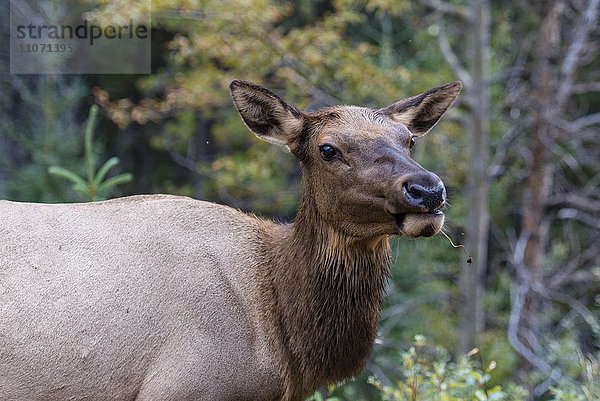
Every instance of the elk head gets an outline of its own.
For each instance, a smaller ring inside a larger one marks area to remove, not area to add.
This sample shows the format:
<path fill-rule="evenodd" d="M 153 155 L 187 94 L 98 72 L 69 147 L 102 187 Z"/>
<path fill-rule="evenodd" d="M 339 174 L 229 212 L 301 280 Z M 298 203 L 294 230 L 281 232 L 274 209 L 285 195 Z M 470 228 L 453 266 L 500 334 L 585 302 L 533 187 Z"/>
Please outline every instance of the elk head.
<path fill-rule="evenodd" d="M 441 230 L 444 220 L 443 208 L 446 203 L 446 190 L 440 178 L 422 167 L 411 158 L 411 150 L 417 138 L 427 133 L 438 121 L 459 94 L 462 86 L 461 82 L 452 82 L 379 109 L 351 106 L 337 106 L 325 108 L 315 112 L 304 112 L 287 103 L 269 90 L 245 81 L 234 80 L 230 86 L 235 105 L 247 126 L 259 137 L 273 143 L 286 146 L 301 161 L 303 168 L 303 203 L 309 202 L 320 218 L 334 228 L 351 237 L 367 239 L 385 235 L 404 235 L 409 237 L 432 236 Z"/>

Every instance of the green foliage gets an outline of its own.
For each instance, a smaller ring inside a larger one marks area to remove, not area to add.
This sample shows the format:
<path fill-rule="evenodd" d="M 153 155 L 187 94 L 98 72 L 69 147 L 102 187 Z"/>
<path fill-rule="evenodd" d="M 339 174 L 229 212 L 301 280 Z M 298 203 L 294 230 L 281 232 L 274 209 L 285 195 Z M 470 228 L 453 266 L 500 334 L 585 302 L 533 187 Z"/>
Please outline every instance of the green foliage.
<path fill-rule="evenodd" d="M 90 201 L 105 199 L 107 195 L 115 186 L 131 181 L 133 177 L 128 172 L 107 178 L 108 172 L 119 164 L 119 159 L 116 157 L 110 157 L 96 172 L 96 166 L 93 149 L 93 133 L 98 117 L 98 106 L 92 105 L 89 110 L 89 114 L 85 129 L 84 137 L 85 159 L 86 170 L 87 174 L 85 179 L 81 177 L 76 173 L 68 169 L 56 166 L 52 166 L 48 168 L 48 173 L 72 182 L 72 189 L 76 192 L 84 199 Z"/>
<path fill-rule="evenodd" d="M 351 386 L 352 382 L 336 386 L 332 385 L 312 395 L 307 401 L 373 400 L 388 401 L 482 401 L 486 400 L 515 401 L 525 401 L 528 397 L 528 390 L 510 382 L 504 385 L 493 384 L 492 376 L 496 370 L 505 368 L 494 359 L 486 358 L 479 349 L 472 350 L 469 354 L 459 357 L 456 362 L 443 347 L 434 347 L 427 343 L 424 336 L 417 335 L 408 350 L 399 354 L 394 361 L 399 367 L 400 373 L 392 384 L 384 384 L 375 376 L 368 377 L 366 381 L 376 389 L 377 393 L 366 398 L 359 398 Z M 579 373 L 572 372 L 560 379 L 550 390 L 545 399 L 549 401 L 595 401 L 600 399 L 600 366 L 595 358 L 575 353 L 578 362 L 574 364 Z M 569 350 L 561 347 L 557 352 L 570 354 Z M 575 376 L 581 377 L 581 381 L 572 381 Z"/>
<path fill-rule="evenodd" d="M 440 347 L 433 348 L 428 345 L 424 336 L 416 335 L 412 346 L 405 352 L 401 353 L 395 362 L 400 366 L 401 375 L 391 384 L 385 385 L 377 378 L 372 376 L 368 378 L 368 382 L 377 389 L 378 394 L 375 399 L 384 401 L 524 401 L 527 396 L 527 390 L 514 385 L 509 385 L 504 388 L 498 385 L 490 386 L 491 373 L 497 366 L 495 361 L 484 364 L 480 351 L 475 349 L 465 356 L 460 357 L 458 361 L 453 361 L 447 351 Z M 339 400 L 336 397 L 325 398 L 318 392 L 308 400 Z"/>
<path fill-rule="evenodd" d="M 55 202 L 64 200 L 65 187 L 47 173 L 47 167 L 61 163 L 71 169 L 76 168 L 79 149 L 77 138 L 78 123 L 77 118 L 78 105 L 85 93 L 82 81 L 78 79 L 69 79 L 59 76 L 49 77 L 39 76 L 23 77 L 15 75 L 7 75 L 8 79 L 1 95 L 6 97 L 4 107 L 11 112 L 0 117 L 0 173 L 0 197 L 16 200 L 46 202 Z"/>
<path fill-rule="evenodd" d="M 341 401 L 341 399 L 337 397 L 329 397 L 325 395 L 321 392 L 315 392 L 315 393 L 306 399 L 305 401 Z M 332 390 L 336 387 L 334 386 L 330 386 L 330 389 Z"/>
<path fill-rule="evenodd" d="M 563 334 L 562 338 L 560 337 L 555 337 L 548 340 L 547 358 L 554 367 L 558 367 L 561 370 L 562 374 L 550 389 L 551 399 L 557 401 L 595 401 L 600 400 L 600 366 L 598 362 L 599 353 L 595 356 L 590 354 L 584 355 L 574 337 L 570 335 Z M 532 372 L 529 379 L 535 382 L 539 382 L 538 372 Z M 578 329 L 571 327 L 568 328 L 576 333 Z"/>
<path fill-rule="evenodd" d="M 424 336 L 416 336 L 414 344 L 409 350 L 401 355 L 401 361 L 403 374 L 401 379 L 390 386 L 383 385 L 379 380 L 372 378 L 371 383 L 379 389 L 382 401 L 414 401 L 418 400 L 427 401 L 455 401 L 516 400 L 523 399 L 526 395 L 525 390 L 514 387 L 507 391 L 498 386 L 489 387 L 490 373 L 496 368 L 496 362 L 492 361 L 486 366 L 482 366 L 482 360 L 479 350 L 473 350 L 466 356 L 460 358 L 458 362 L 453 362 L 447 352 L 439 347 L 435 351 L 427 350 Z M 472 358 L 477 355 L 479 359 Z"/>
<path fill-rule="evenodd" d="M 568 363 L 563 361 L 558 365 L 562 367 L 565 374 L 550 388 L 551 401 L 595 401 L 600 400 L 600 365 L 595 357 L 590 355 L 584 356 L 576 345 L 568 338 L 566 340 L 567 344 L 555 344 L 554 349 L 550 351 L 554 358 L 569 359 Z"/>
<path fill-rule="evenodd" d="M 481 337 L 481 343 L 480 347 L 482 356 L 486 362 L 495 361 L 497 366 L 491 373 L 490 385 L 493 385 L 505 383 L 511 379 L 513 374 L 518 368 L 519 359 L 517 354 L 510 344 L 504 332 L 499 329 L 489 330 L 483 333 Z"/>

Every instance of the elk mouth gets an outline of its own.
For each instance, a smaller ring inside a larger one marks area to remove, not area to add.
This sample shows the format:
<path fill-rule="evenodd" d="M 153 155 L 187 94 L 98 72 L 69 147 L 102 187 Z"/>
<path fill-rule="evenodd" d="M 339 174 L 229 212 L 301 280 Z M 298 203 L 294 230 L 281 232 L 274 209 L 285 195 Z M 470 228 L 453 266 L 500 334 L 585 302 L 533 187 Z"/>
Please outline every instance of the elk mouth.
<path fill-rule="evenodd" d="M 433 210 L 435 211 L 393 214 L 397 226 L 401 235 L 414 238 L 419 237 L 429 237 L 435 235 L 442 229 L 445 217 L 443 212 L 440 210 Z"/>

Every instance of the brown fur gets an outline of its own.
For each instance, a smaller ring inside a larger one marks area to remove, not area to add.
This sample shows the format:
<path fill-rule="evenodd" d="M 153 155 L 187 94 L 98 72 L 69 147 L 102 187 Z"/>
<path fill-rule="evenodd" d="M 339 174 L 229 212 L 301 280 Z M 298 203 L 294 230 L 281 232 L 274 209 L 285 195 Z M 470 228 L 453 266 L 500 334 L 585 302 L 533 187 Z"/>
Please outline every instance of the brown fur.
<path fill-rule="evenodd" d="M 266 252 L 268 258 L 262 279 L 267 319 L 273 322 L 275 340 L 282 357 L 286 389 L 284 400 L 301 400 L 323 384 L 339 381 L 359 373 L 367 359 L 373 344 L 385 280 L 388 274 L 389 258 L 389 244 L 386 237 L 374 240 L 350 238 L 342 234 L 319 217 L 309 199 L 304 199 L 294 224 L 277 227 L 271 230 Z"/>

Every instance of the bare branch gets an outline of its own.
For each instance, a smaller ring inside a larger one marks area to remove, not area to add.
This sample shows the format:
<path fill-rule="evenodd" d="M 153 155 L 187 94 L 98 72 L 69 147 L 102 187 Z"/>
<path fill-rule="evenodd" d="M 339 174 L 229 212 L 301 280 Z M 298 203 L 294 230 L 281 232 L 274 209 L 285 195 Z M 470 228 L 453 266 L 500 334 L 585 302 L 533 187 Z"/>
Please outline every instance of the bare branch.
<path fill-rule="evenodd" d="M 568 286 L 582 285 L 588 288 L 591 282 L 592 283 L 598 282 L 598 273 L 592 270 L 579 270 L 574 272 L 569 275 L 567 274 L 563 276 L 564 280 L 560 282 L 561 287 Z M 554 270 L 560 270 L 560 267 L 559 267 Z M 579 267 L 584 267 L 582 266 L 576 266 Z"/>
<path fill-rule="evenodd" d="M 560 292 L 551 290 L 538 283 L 534 283 L 531 287 L 534 291 L 546 298 L 552 300 L 568 305 L 582 317 L 596 335 L 600 335 L 600 322 L 595 317 L 593 313 L 580 301 Z"/>
<path fill-rule="evenodd" d="M 366 370 L 370 372 L 381 381 L 384 385 L 389 386 L 393 386 L 393 382 L 383 371 L 378 365 L 375 361 L 370 361 L 367 365 Z"/>
<path fill-rule="evenodd" d="M 600 219 L 579 210 L 567 208 L 568 209 L 561 209 L 557 216 L 562 219 L 568 219 L 577 220 L 586 225 L 596 230 L 600 230 Z"/>
<path fill-rule="evenodd" d="M 557 289 L 578 278 L 575 274 L 575 271 L 582 266 L 588 264 L 600 255 L 600 248 L 593 246 L 584 247 L 585 251 L 577 253 L 564 265 L 555 269 L 559 273 L 552 274 L 549 278 L 550 281 L 548 285 L 551 289 Z M 589 272 L 585 272 L 593 276 L 593 272 Z"/>
<path fill-rule="evenodd" d="M 501 139 L 496 145 L 492 147 L 495 151 L 489 164 L 488 175 L 492 180 L 502 175 L 505 169 L 504 164 L 506 160 L 508 151 L 520 135 L 523 134 L 522 124 L 514 124 Z M 530 122 L 530 118 L 525 118 L 524 123 L 526 124 Z"/>
<path fill-rule="evenodd" d="M 572 85 L 571 92 L 573 94 L 582 94 L 590 92 L 600 92 L 600 82 L 590 82 L 588 83 L 576 83 Z"/>
<path fill-rule="evenodd" d="M 518 331 L 522 313 L 525 303 L 525 299 L 530 287 L 528 283 L 524 283 L 519 285 L 517 289 L 511 288 L 511 310 L 509 319 L 508 338 L 511 345 L 519 354 L 531 364 L 547 376 L 545 381 L 536 387 L 535 391 L 537 395 L 543 394 L 543 390 L 548 388 L 562 376 L 560 370 L 554 369 L 550 365 L 521 342 L 518 335 Z"/>
<path fill-rule="evenodd" d="M 174 149 L 174 147 L 168 147 L 168 153 L 172 160 L 180 166 L 196 174 L 204 175 L 203 174 L 198 167 L 196 161 L 188 157 L 183 155 Z"/>
<path fill-rule="evenodd" d="M 523 91 L 521 82 L 524 74 L 527 70 L 527 61 L 534 43 L 534 36 L 531 32 L 522 40 L 517 57 L 512 67 L 510 68 L 506 83 L 506 91 L 508 95 L 508 100 L 510 104 L 515 104 L 517 100 L 525 98 L 525 96 L 521 96 L 521 92 Z"/>
<path fill-rule="evenodd" d="M 470 21 L 471 17 L 465 8 L 457 5 L 448 3 L 440 0 L 421 0 L 421 3 L 425 6 L 437 12 L 457 17 L 464 21 Z"/>
<path fill-rule="evenodd" d="M 511 241 L 509 245 L 511 246 L 511 252 L 510 254 L 511 258 L 510 262 L 515 268 L 517 275 L 518 279 L 525 282 L 529 279 L 527 275 L 527 270 L 524 265 L 524 261 L 525 249 L 530 237 L 529 233 L 522 232 L 516 241 Z M 513 247 L 513 242 L 515 243 Z"/>
<path fill-rule="evenodd" d="M 597 214 L 600 209 L 600 200 L 597 200 L 590 197 L 575 193 L 570 192 L 570 193 L 555 196 L 548 201 L 547 207 L 558 207 L 556 206 L 572 208 L 592 214 Z"/>
<path fill-rule="evenodd" d="M 395 316 L 399 316 L 403 315 L 407 312 L 419 307 L 430 302 L 441 302 L 447 300 L 450 295 L 446 292 L 435 292 L 437 293 L 426 294 L 409 300 L 386 309 L 382 312 L 381 317 L 381 321 Z"/>
<path fill-rule="evenodd" d="M 565 102 L 572 92 L 574 78 L 577 68 L 580 63 L 580 59 L 589 35 L 591 31 L 595 28 L 598 17 L 598 8 L 600 4 L 600 0 L 589 0 L 587 6 L 578 22 L 574 24 L 573 38 L 565 56 L 560 70 L 561 74 L 561 83 L 559 87 L 556 102 L 559 109 L 563 106 Z"/>
<path fill-rule="evenodd" d="M 309 93 L 322 105 L 326 106 L 340 103 L 340 99 L 336 96 L 334 91 L 327 90 L 321 85 L 313 84 L 307 76 L 310 76 L 310 68 L 306 67 L 303 61 L 297 57 L 293 56 L 286 48 L 280 35 L 280 30 L 275 28 L 267 37 L 269 42 L 280 55 L 283 61 L 283 66 L 288 73 L 289 78 L 293 80 L 295 84 L 304 89 Z"/>
<path fill-rule="evenodd" d="M 301 68 L 294 62 L 296 61 L 290 59 L 288 64 L 286 64 L 288 74 L 287 75 L 298 87 L 302 88 L 312 96 L 319 105 L 326 106 L 330 106 L 342 102 L 338 98 L 310 82 L 310 80 L 300 72 Z"/>
<path fill-rule="evenodd" d="M 447 34 L 440 23 L 440 31 L 437 37 L 438 42 L 441 51 L 443 55 L 447 62 L 462 81 L 466 88 L 471 88 L 473 80 L 469 72 L 467 71 L 459 60 L 452 48 L 447 38 Z"/>
<path fill-rule="evenodd" d="M 570 121 L 570 126 L 578 130 L 594 125 L 600 124 L 600 112 L 592 114 L 582 117 L 578 118 L 578 119 L 571 122 Z"/>

